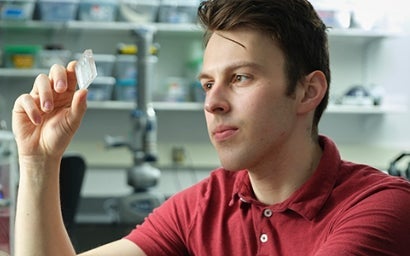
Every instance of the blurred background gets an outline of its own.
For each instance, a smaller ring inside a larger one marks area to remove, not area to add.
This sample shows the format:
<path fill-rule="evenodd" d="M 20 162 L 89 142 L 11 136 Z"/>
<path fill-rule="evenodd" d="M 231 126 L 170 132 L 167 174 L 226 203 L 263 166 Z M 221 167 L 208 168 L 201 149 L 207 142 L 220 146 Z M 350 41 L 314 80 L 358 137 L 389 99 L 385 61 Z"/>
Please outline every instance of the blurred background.
<path fill-rule="evenodd" d="M 74 200 L 71 205 L 74 210 L 70 232 L 79 250 L 83 250 L 124 235 L 150 211 L 168 197 L 207 176 L 210 171 L 219 166 L 219 160 L 208 139 L 203 111 L 203 94 L 195 78 L 201 67 L 203 47 L 201 30 L 196 23 L 196 11 L 199 1 L 165 0 L 90 0 L 86 1 L 70 0 L 24 0 L 10 1 L 0 0 L 0 117 L 2 134 L 0 148 L 4 148 L 0 163 L 0 250 L 9 250 L 9 238 L 4 225 L 13 213 L 14 191 L 18 173 L 11 134 L 11 112 L 15 98 L 31 89 L 34 78 L 40 73 L 48 72 L 49 67 L 56 62 L 63 65 L 80 56 L 85 49 L 93 49 L 98 75 L 89 89 L 89 107 L 81 127 L 67 152 L 67 156 L 76 156 L 83 161 L 84 173 L 77 178 L 78 191 L 70 191 Z M 404 0 L 356 0 L 336 1 L 316 0 L 311 2 L 329 28 L 329 34 L 332 76 L 330 104 L 320 125 L 320 132 L 334 139 L 340 149 L 343 158 L 372 165 L 386 172 L 397 157 L 410 151 L 410 113 L 409 106 L 410 88 L 408 84 L 409 65 L 410 21 L 404 7 Z M 126 144 L 135 137 L 135 110 L 138 100 L 138 47 L 135 29 L 148 25 L 156 31 L 149 47 L 149 91 L 156 117 L 153 143 L 157 160 L 148 163 L 161 172 L 156 176 L 149 175 L 140 181 L 148 186 L 140 191 L 130 184 L 129 170 L 134 164 L 134 152 Z M 398 166 L 404 175 L 409 172 L 408 161 L 399 161 Z"/>

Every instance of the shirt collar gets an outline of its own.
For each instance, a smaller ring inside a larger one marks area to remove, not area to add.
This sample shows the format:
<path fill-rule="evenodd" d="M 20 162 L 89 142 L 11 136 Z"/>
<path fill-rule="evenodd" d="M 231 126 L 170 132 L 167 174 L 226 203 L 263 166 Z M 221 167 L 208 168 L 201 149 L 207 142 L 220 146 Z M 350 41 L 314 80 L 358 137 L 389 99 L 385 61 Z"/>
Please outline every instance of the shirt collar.
<path fill-rule="evenodd" d="M 323 150 L 322 156 L 318 166 L 312 177 L 297 190 L 286 200 L 280 203 L 270 206 L 274 212 L 282 212 L 288 210 L 288 209 L 296 212 L 308 220 L 312 220 L 322 208 L 329 197 L 335 184 L 337 178 L 337 174 L 341 163 L 341 158 L 338 149 L 332 140 L 324 136 L 319 136 L 319 142 Z M 238 174 L 235 183 L 232 198 L 230 205 L 233 205 L 235 201 L 241 200 L 241 203 L 263 205 L 256 200 L 249 179 L 248 172 L 245 170 Z"/>

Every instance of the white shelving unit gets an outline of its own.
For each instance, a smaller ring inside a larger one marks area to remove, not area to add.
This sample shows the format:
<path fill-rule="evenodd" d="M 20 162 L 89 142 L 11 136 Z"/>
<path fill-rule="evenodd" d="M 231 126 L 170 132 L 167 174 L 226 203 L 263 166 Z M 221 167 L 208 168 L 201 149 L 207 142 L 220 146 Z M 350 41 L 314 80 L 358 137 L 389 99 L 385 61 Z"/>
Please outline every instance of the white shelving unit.
<path fill-rule="evenodd" d="M 168 110 L 173 111 L 203 111 L 203 103 L 197 102 L 153 102 L 153 106 L 155 110 L 166 111 Z M 94 109 L 117 110 L 130 110 L 134 109 L 136 104 L 133 102 L 109 101 L 88 101 L 87 105 L 89 109 Z"/>
<path fill-rule="evenodd" d="M 123 33 L 125 36 L 128 32 L 141 26 L 149 26 L 154 28 L 160 36 L 181 36 L 188 35 L 198 39 L 203 35 L 200 26 L 196 24 L 167 24 L 161 23 L 137 24 L 126 22 L 88 22 L 80 21 L 58 22 L 29 21 L 23 22 L 3 22 L 0 23 L 0 31 L 15 31 L 19 30 L 42 31 L 50 31 L 54 33 L 80 33 L 83 37 L 85 33 L 100 33 Z M 350 44 L 363 45 L 367 45 L 372 42 L 397 35 L 393 31 L 374 30 L 348 29 L 331 29 L 328 31 L 330 44 L 337 42 L 347 42 Z M 345 114 L 382 114 L 390 112 L 401 112 L 407 109 L 403 106 L 357 106 L 330 105 L 325 113 L 332 114 L 340 113 Z M 187 111 L 203 111 L 203 103 L 189 102 L 178 103 L 166 102 L 155 102 L 154 106 L 157 110 L 164 111 L 168 110 Z M 40 73 L 47 73 L 49 70 L 41 69 L 22 69 L 0 68 L 0 79 L 17 77 L 20 78 L 29 78 L 34 77 Z M 96 110 L 100 109 L 105 110 L 128 110 L 135 107 L 134 102 L 103 101 L 101 102 L 89 102 L 89 108 Z"/>
<path fill-rule="evenodd" d="M 17 77 L 24 78 L 24 77 L 28 78 L 32 78 L 36 76 L 41 73 L 48 73 L 48 70 L 46 69 L 24 69 L 4 68 L 0 68 L 0 77 L 10 77 L 8 78 Z"/>

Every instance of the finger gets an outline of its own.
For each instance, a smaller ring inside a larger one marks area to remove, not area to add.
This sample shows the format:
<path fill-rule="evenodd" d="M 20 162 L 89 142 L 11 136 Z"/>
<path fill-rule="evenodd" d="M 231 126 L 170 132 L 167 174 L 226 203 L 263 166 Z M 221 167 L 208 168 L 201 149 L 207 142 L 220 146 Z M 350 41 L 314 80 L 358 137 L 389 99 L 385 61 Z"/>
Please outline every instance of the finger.
<path fill-rule="evenodd" d="M 49 77 L 49 78 L 54 89 L 57 93 L 61 93 L 66 91 L 68 87 L 67 82 L 67 73 L 66 68 L 60 65 L 55 64 L 50 68 Z"/>
<path fill-rule="evenodd" d="M 45 112 L 49 112 L 53 110 L 54 106 L 53 96 L 53 92 L 50 79 L 44 74 L 41 74 L 36 77 L 31 93 L 30 93 L 32 97 L 39 97 L 41 109 Z"/>
<path fill-rule="evenodd" d="M 71 61 L 67 66 L 67 78 L 68 86 L 70 91 L 74 91 L 76 90 L 77 82 L 75 71 L 75 68 L 77 61 Z"/>
<path fill-rule="evenodd" d="M 31 95 L 27 94 L 23 94 L 18 97 L 15 102 L 13 109 L 13 113 L 18 114 L 24 114 L 30 119 L 33 124 L 37 125 L 41 124 L 42 118 L 41 114 L 42 114 L 40 109 L 39 109 L 38 105 L 35 100 Z"/>

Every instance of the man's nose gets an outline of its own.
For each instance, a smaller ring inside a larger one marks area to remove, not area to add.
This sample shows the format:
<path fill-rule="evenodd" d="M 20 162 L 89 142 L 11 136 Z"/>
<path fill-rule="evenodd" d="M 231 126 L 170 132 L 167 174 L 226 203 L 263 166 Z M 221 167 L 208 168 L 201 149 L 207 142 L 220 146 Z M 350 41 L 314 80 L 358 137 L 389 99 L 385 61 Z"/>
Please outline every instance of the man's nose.
<path fill-rule="evenodd" d="M 222 85 L 214 84 L 212 88 L 208 91 L 206 95 L 204 107 L 207 112 L 215 114 L 220 114 L 228 112 L 230 109 L 230 104 L 228 98 L 228 92 L 229 88 L 225 87 Z"/>

